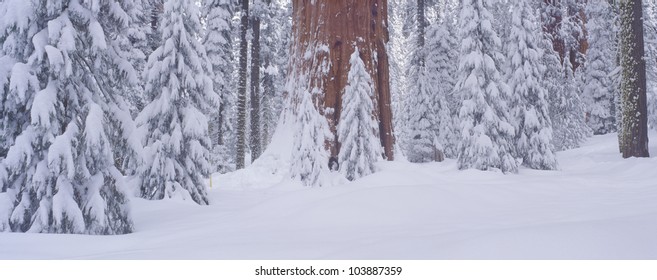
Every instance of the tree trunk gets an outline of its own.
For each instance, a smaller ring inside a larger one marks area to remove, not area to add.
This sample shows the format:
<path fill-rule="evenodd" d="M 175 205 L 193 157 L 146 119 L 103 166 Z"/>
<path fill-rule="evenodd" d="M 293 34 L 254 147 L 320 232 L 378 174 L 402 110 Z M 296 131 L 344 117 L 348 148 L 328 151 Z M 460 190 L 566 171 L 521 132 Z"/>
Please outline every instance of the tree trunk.
<path fill-rule="evenodd" d="M 417 51 L 418 66 L 424 66 L 425 62 L 425 49 L 424 51 L 425 39 L 426 18 L 425 15 L 425 0 L 417 0 L 417 22 L 418 26 Z"/>
<path fill-rule="evenodd" d="M 236 168 L 241 169 L 245 167 L 246 134 L 246 102 L 247 80 L 247 63 L 248 45 L 247 36 L 249 16 L 248 11 L 248 0 L 241 0 L 241 12 L 240 35 L 239 73 L 237 107 L 237 127 Z"/>
<path fill-rule="evenodd" d="M 269 71 L 272 64 L 272 60 L 275 52 L 274 45 L 271 38 L 274 34 L 272 24 L 273 17 L 271 11 L 267 11 L 264 17 L 268 22 L 268 26 L 263 32 L 263 36 L 265 39 L 265 49 L 263 53 L 263 57 L 261 58 L 264 70 L 262 79 L 263 89 L 261 106 L 262 110 L 261 150 L 264 151 L 268 146 L 270 138 L 271 122 L 274 116 L 272 116 L 274 108 L 273 107 L 272 100 L 275 94 L 275 80 L 276 76 Z M 273 9 L 271 5 L 271 0 L 264 0 L 266 9 Z"/>
<path fill-rule="evenodd" d="M 260 156 L 261 152 L 261 142 L 260 138 L 261 134 L 260 129 L 260 16 L 257 12 L 252 18 L 252 33 L 251 58 L 251 79 L 250 106 L 251 104 L 250 113 L 251 120 L 250 121 L 251 126 L 250 135 L 251 159 L 252 162 Z"/>
<path fill-rule="evenodd" d="M 388 58 L 385 45 L 388 41 L 387 0 L 333 0 L 329 1 L 293 0 L 293 20 L 292 69 L 291 78 L 295 75 L 308 75 L 308 85 L 310 92 L 317 93 L 315 103 L 319 112 L 327 118 L 333 138 L 328 140 L 327 146 L 332 158 L 337 157 L 339 147 L 336 130 L 342 106 L 341 95 L 346 85 L 348 72 L 350 67 L 349 58 L 357 45 L 374 83 L 376 108 L 372 115 L 378 120 L 381 143 L 387 160 L 394 160 L 393 149 L 394 141 L 392 121 Z"/>
<path fill-rule="evenodd" d="M 647 129 L 646 74 L 646 69 L 644 45 L 642 0 L 624 0 L 620 2 L 620 20 L 621 24 L 620 35 L 621 60 L 622 72 L 621 87 L 623 118 L 621 143 L 619 143 L 623 158 L 634 157 L 649 157 Z"/>

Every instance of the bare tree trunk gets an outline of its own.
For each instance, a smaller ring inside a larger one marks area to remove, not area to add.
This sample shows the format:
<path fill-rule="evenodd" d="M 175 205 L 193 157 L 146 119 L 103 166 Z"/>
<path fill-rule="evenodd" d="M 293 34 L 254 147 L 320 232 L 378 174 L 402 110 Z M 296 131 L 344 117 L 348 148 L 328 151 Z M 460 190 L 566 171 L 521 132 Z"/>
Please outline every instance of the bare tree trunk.
<path fill-rule="evenodd" d="M 247 65 L 248 45 L 247 36 L 249 16 L 248 11 L 248 0 L 241 0 L 241 11 L 240 34 L 239 74 L 237 105 L 237 143 L 236 168 L 241 169 L 245 167 L 246 133 L 246 102 L 247 80 Z"/>
<path fill-rule="evenodd" d="M 336 129 L 342 107 L 341 94 L 346 85 L 349 68 L 349 58 L 357 45 L 374 82 L 376 111 L 372 113 L 379 123 L 380 137 L 385 156 L 389 161 L 394 159 L 393 148 L 394 142 L 389 81 L 389 69 L 386 45 L 388 41 L 387 18 L 388 7 L 387 0 L 335 0 L 327 1 L 293 0 L 293 27 L 294 41 L 292 45 L 292 65 L 294 70 L 309 75 L 309 87 L 319 91 L 318 109 L 327 119 L 334 137 L 328 141 L 327 146 L 332 158 L 336 157 L 339 151 Z"/>
<path fill-rule="evenodd" d="M 251 79 L 250 106 L 251 104 L 250 113 L 251 120 L 250 121 L 251 126 L 250 135 L 251 159 L 252 162 L 260 156 L 261 152 L 261 142 L 260 135 L 261 137 L 260 124 L 260 15 L 256 13 L 252 18 L 252 33 L 251 58 Z"/>
<path fill-rule="evenodd" d="M 619 144 L 623 158 L 634 157 L 649 157 L 647 129 L 646 70 L 644 40 L 642 0 L 622 0 L 620 3 L 620 20 L 621 24 L 620 35 L 621 60 L 622 72 L 621 88 L 623 117 L 622 133 L 623 135 Z"/>

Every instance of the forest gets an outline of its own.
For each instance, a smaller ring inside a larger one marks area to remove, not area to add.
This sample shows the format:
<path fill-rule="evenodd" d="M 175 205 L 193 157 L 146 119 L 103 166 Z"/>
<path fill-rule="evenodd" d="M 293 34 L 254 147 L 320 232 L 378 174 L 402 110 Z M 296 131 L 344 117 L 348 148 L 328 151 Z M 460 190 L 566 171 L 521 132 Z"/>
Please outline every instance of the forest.
<path fill-rule="evenodd" d="M 488 177 L 502 185 L 518 186 L 518 193 L 506 197 L 522 200 L 522 187 L 531 188 L 535 180 L 547 180 L 544 186 L 578 184 L 588 176 L 603 179 L 613 162 L 623 172 L 648 169 L 635 184 L 644 198 L 657 195 L 649 183 L 657 163 L 650 158 L 649 136 L 657 129 L 657 2 L 650 0 L 101 0 L 1 0 L 0 5 L 0 232 L 118 235 L 139 233 L 146 212 L 162 208 L 171 213 L 225 213 L 257 200 L 258 195 L 291 195 L 304 193 L 289 203 L 332 201 L 314 197 L 325 192 L 362 191 L 389 182 L 438 186 L 425 195 L 440 197 L 441 187 L 463 186 L 461 195 L 478 197 L 487 193 L 469 189 L 484 185 Z M 364 203 L 340 201 L 326 209 L 347 205 L 353 212 L 368 206 L 369 196 L 361 193 Z M 413 204 L 406 191 L 396 190 L 387 202 Z M 549 195 L 563 195 L 573 190 L 549 189 Z M 624 181 L 615 176 L 605 185 Z M 579 177 L 577 170 L 595 170 Z M 657 211 L 641 203 L 653 216 Z M 257 210 L 265 216 L 272 209 Z M 319 214 L 331 221 L 332 214 Z"/>

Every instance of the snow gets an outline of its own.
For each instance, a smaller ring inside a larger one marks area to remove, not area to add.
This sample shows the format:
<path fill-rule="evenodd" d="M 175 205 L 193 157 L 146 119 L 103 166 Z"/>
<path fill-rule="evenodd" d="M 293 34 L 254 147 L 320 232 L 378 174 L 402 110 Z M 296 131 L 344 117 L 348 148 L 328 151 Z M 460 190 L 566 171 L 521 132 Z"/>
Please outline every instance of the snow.
<path fill-rule="evenodd" d="M 89 34 L 91 35 L 92 46 L 99 49 L 103 50 L 107 48 L 106 40 L 103 29 L 99 22 L 95 21 L 91 21 L 88 26 L 89 30 Z"/>
<path fill-rule="evenodd" d="M 18 0 L 6 0 L 6 6 L 4 10 L 0 10 L 1 15 L 2 14 L 3 18 L 0 22 L 0 27 L 8 28 L 8 25 L 13 25 L 21 31 L 23 31 L 28 28 L 30 17 L 25 15 L 31 15 L 33 7 L 30 1 Z"/>
<path fill-rule="evenodd" d="M 49 45 L 44 47 L 45 50 L 48 56 L 49 61 L 51 66 L 57 69 L 59 69 L 64 63 L 64 58 L 60 50 L 52 46 Z"/>
<path fill-rule="evenodd" d="M 26 101 L 26 93 L 30 87 L 37 83 L 30 72 L 30 69 L 28 65 L 23 63 L 15 63 L 11 69 L 11 74 L 9 87 L 11 91 L 15 92 L 17 99 L 16 101 L 23 103 Z M 3 81 L 2 76 L 0 76 L 0 81 Z M 4 72 L 0 68 L 0 73 Z M 11 63 L 11 60 L 6 62 Z"/>
<path fill-rule="evenodd" d="M 653 259 L 657 258 L 657 172 L 657 158 L 620 159 L 615 134 L 593 137 L 580 148 L 557 153 L 560 171 L 541 171 L 521 168 L 517 175 L 472 170 L 458 171 L 455 159 L 437 163 L 381 162 L 379 172 L 356 181 L 330 187 L 310 188 L 285 179 L 289 159 L 275 154 L 288 154 L 290 129 L 278 129 L 272 148 L 247 169 L 233 173 L 213 176 L 214 188 L 209 190 L 211 206 L 199 206 L 190 201 L 130 199 L 136 228 L 133 234 L 114 236 L 0 233 L 0 259 Z M 657 144 L 652 143 L 651 152 L 657 156 Z M 657 133 L 652 132 L 650 137 L 657 140 Z"/>
<path fill-rule="evenodd" d="M 0 232 L 4 231 L 9 229 L 8 225 L 6 224 L 9 219 L 10 215 L 10 210 L 11 200 L 9 194 L 6 192 L 2 193 L 0 193 Z"/>

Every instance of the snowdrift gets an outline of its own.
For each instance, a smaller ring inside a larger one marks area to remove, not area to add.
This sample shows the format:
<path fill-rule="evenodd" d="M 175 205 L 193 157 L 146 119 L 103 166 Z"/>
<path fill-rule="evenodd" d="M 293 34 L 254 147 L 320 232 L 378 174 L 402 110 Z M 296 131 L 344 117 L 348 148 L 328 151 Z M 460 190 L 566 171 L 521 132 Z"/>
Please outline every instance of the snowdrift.
<path fill-rule="evenodd" d="M 540 171 L 521 169 L 518 175 L 505 175 L 499 172 L 458 171 L 455 161 L 425 164 L 402 162 L 381 162 L 379 172 L 354 182 L 344 182 L 330 187 L 308 188 L 287 179 L 288 143 L 280 136 L 263 157 L 245 170 L 228 174 L 213 176 L 214 188 L 209 191 L 213 205 L 200 207 L 189 202 L 132 200 L 137 233 L 120 236 L 95 236 L 0 233 L 0 258 L 5 259 L 624 259 L 657 259 L 657 158 L 621 159 L 616 144 L 616 135 L 592 137 L 584 147 L 557 153 L 561 169 L 557 171 Z M 653 143 L 651 153 L 657 156 L 657 146 Z"/>

